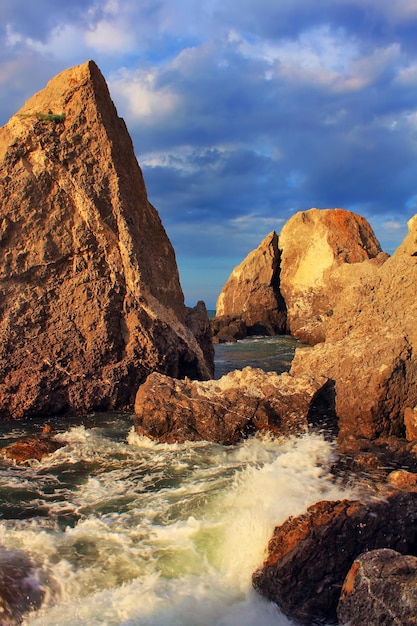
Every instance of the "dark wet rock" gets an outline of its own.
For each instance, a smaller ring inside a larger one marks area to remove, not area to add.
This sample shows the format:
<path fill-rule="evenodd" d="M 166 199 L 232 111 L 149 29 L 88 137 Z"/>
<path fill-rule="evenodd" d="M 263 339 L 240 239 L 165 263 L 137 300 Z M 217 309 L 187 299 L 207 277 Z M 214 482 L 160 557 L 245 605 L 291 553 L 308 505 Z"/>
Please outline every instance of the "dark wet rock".
<path fill-rule="evenodd" d="M 417 560 L 415 556 L 401 554 L 391 549 L 379 549 L 362 554 L 355 560 L 344 582 L 340 599 L 337 610 L 337 614 L 340 624 L 344 626 L 361 626 L 365 624 L 383 626 L 414 626 L 417 622 Z"/>
<path fill-rule="evenodd" d="M 10 549 L 0 546 L 0 626 L 16 626 L 22 623 L 25 614 L 40 607 L 45 593 L 35 575 L 35 566 L 27 554 L 22 551 L 14 549 Z"/>
<path fill-rule="evenodd" d="M 359 501 L 321 501 L 310 507 L 304 515 L 289 518 L 285 523 L 276 528 L 268 547 L 268 555 L 261 568 L 253 574 L 253 586 L 266 598 L 276 603 L 284 613 L 303 624 L 311 624 L 313 620 L 336 621 L 336 611 L 343 582 L 354 560 L 363 552 L 381 548 L 391 548 L 403 554 L 417 554 L 417 493 L 398 492 L 387 496 L 383 499 L 365 504 Z"/>

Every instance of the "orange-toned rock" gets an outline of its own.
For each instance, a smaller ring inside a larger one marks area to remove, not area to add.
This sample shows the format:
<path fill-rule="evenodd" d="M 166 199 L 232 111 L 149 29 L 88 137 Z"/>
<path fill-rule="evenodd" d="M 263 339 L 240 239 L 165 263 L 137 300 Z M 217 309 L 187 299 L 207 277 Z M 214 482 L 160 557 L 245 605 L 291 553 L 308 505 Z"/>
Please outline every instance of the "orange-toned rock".
<path fill-rule="evenodd" d="M 14 461 L 19 464 L 31 460 L 37 460 L 41 461 L 44 457 L 55 452 L 57 450 L 66 445 L 64 442 L 60 442 L 47 435 L 29 436 L 10 444 L 1 449 L 0 452 L 6 458 Z"/>
<path fill-rule="evenodd" d="M 325 339 L 328 319 L 332 316 L 336 303 L 350 283 L 359 281 L 362 276 L 366 276 L 388 257 L 382 251 L 369 223 L 360 215 L 341 209 L 323 209 L 313 209 L 297 213 L 287 221 L 280 232 L 278 245 L 281 252 L 280 290 L 286 304 L 290 333 L 306 343 L 315 344 Z"/>
<path fill-rule="evenodd" d="M 227 444 L 232 444 L 257 431 L 269 432 L 277 436 L 285 436 L 307 432 L 310 414 L 314 408 L 314 402 L 326 384 L 326 379 L 293 378 L 285 373 L 280 376 L 273 372 L 265 372 L 259 369 L 247 367 L 242 370 L 236 370 L 217 380 L 201 382 L 185 380 L 181 381 L 156 373 L 151 374 L 139 389 L 135 401 L 135 427 L 137 433 L 164 442 L 182 442 L 186 440 L 204 440 Z"/>
<path fill-rule="evenodd" d="M 151 371 L 157 370 L 177 376 L 209 378 L 213 371 L 212 353 L 204 355 L 201 345 L 186 325 L 187 313 L 179 280 L 174 252 L 156 211 L 149 203 L 144 183 L 125 124 L 117 114 L 104 79 L 94 62 L 89 62 L 67 70 L 50 81 L 44 90 L 32 97 L 0 132 L 0 417 L 17 417 L 128 407 L 132 407 L 137 387 Z"/>
<path fill-rule="evenodd" d="M 253 585 L 262 595 L 279 606 L 283 612 L 296 621 L 305 624 L 334 622 L 341 589 L 347 575 L 354 561 L 361 553 L 379 548 L 390 548 L 404 554 L 416 554 L 415 525 L 417 521 L 417 493 L 402 492 L 391 495 L 380 501 L 364 504 L 359 501 L 350 501 L 320 502 L 308 508 L 306 514 L 295 518 L 290 518 L 282 525 L 276 528 L 268 548 L 268 555 L 263 565 L 253 576 Z"/>
<path fill-rule="evenodd" d="M 405 437 L 404 413 L 408 408 L 407 415 L 417 404 L 417 334 L 416 330 L 417 308 L 416 288 L 417 280 L 417 215 L 409 223 L 409 234 L 393 256 L 364 280 L 351 284 L 337 304 L 327 325 L 326 341 L 307 350 L 297 349 L 290 372 L 296 376 L 302 373 L 323 375 L 334 381 L 336 412 L 339 418 L 340 438 L 363 437 L 370 439 L 392 435 Z"/>
<path fill-rule="evenodd" d="M 287 328 L 286 317 L 286 307 L 279 290 L 280 256 L 277 234 L 273 231 L 263 240 L 257 249 L 249 253 L 247 257 L 235 268 L 224 286 L 217 300 L 216 307 L 216 322 L 213 323 L 213 327 L 218 335 L 234 336 L 229 324 L 238 325 L 239 321 L 244 323 L 248 335 L 258 334 L 271 335 L 285 333 Z M 241 330 L 237 326 L 237 331 L 241 337 Z"/>

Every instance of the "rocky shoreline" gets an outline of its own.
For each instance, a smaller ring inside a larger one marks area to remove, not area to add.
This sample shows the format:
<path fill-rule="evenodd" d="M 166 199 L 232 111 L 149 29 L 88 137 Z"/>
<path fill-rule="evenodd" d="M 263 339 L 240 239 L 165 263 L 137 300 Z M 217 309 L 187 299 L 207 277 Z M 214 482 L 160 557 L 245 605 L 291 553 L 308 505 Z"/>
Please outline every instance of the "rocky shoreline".
<path fill-rule="evenodd" d="M 210 322 L 203 302 L 192 309 L 185 308 L 174 252 L 155 209 L 151 205 L 126 127 L 117 114 L 99 69 L 92 61 L 57 76 L 0 130 L 1 211 L 0 216 L 0 418 L 14 419 L 115 409 L 133 409 L 136 432 L 164 442 L 209 440 L 228 445 L 259 431 L 283 438 L 319 427 L 337 440 L 339 459 L 334 471 L 353 478 L 366 474 L 371 486 L 361 501 L 319 502 L 300 517 L 288 520 L 274 531 L 264 564 L 254 573 L 253 586 L 294 620 L 306 624 L 327 622 L 414 624 L 417 544 L 417 250 L 417 215 L 408 222 L 409 234 L 391 258 L 383 252 L 366 219 L 343 209 L 313 209 L 295 214 L 277 235 L 274 231 L 233 271 L 218 300 L 216 318 Z M 279 375 L 248 367 L 213 381 L 214 357 L 212 341 L 226 341 L 261 332 L 268 334 L 290 333 L 311 346 L 297 349 L 289 374 Z M 45 431 L 38 441 L 20 442 L 20 457 L 9 448 L 3 454 L 17 462 L 54 452 L 53 435 Z M 0 583 L 0 595 L 11 617 L 14 609 Z M 394 585 L 402 590 L 400 598 L 386 591 Z"/>

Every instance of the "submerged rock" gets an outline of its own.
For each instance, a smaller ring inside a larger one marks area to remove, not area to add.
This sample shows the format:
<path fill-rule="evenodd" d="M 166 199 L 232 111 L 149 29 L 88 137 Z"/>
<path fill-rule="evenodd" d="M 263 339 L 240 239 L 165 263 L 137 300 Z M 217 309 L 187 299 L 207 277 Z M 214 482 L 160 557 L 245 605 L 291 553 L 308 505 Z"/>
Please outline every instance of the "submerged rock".
<path fill-rule="evenodd" d="M 276 528 L 268 547 L 268 556 L 260 569 L 253 574 L 254 588 L 269 600 L 274 602 L 290 617 L 304 624 L 336 621 L 336 612 L 342 585 L 355 559 L 363 552 L 381 548 L 391 548 L 403 554 L 416 554 L 415 529 L 417 521 L 417 493 L 395 493 L 383 500 L 367 504 L 346 500 L 330 502 L 324 501 L 311 506 L 304 515 L 289 518 L 285 523 Z"/>
<path fill-rule="evenodd" d="M 52 454 L 57 450 L 65 446 L 66 442 L 61 442 L 53 438 L 51 433 L 49 427 L 45 427 L 42 434 L 25 437 L 6 446 L 0 450 L 1 455 L 19 464 L 32 460 L 36 460 L 40 461 L 46 456 Z"/>
<path fill-rule="evenodd" d="M 44 597 L 44 592 L 39 582 L 35 576 L 35 566 L 27 554 L 20 550 L 13 550 L 0 546 L 0 626 L 16 626 L 22 623 L 24 615 L 31 611 L 40 608 Z"/>
<path fill-rule="evenodd" d="M 277 436 L 304 433 L 308 427 L 309 416 L 320 393 L 325 387 L 326 379 L 300 377 L 296 379 L 285 373 L 279 376 L 272 372 L 267 373 L 255 368 L 247 367 L 242 370 L 236 370 L 217 380 L 203 382 L 178 380 L 156 373 L 151 374 L 137 392 L 135 404 L 135 427 L 137 433 L 166 443 L 203 440 L 232 445 L 255 431 L 269 432 Z"/>
<path fill-rule="evenodd" d="M 212 351 L 206 351 L 200 334 L 199 342 L 186 324 L 187 314 L 173 250 L 156 210 L 149 204 L 143 179 L 126 126 L 118 116 L 102 74 L 93 61 L 65 71 L 50 81 L 44 90 L 32 97 L 0 132 L 0 417 L 17 418 L 35 415 L 132 407 L 137 388 L 150 372 L 157 370 L 178 377 L 211 378 L 213 371 Z"/>
<path fill-rule="evenodd" d="M 409 555 L 404 555 L 390 549 L 379 549 L 360 555 L 353 564 L 345 580 L 337 610 L 337 615 L 341 625 L 356 626 L 363 626 L 363 624 L 391 626 L 412 626 L 416 625 L 417 605 L 417 557 Z"/>

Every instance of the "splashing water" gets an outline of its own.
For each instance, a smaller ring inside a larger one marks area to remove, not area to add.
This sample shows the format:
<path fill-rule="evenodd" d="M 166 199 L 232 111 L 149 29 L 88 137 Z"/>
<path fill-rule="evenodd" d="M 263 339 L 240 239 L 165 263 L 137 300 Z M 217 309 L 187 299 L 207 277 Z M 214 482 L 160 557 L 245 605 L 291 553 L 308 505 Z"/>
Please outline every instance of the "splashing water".
<path fill-rule="evenodd" d="M 126 626 L 245 626 L 284 626 L 292 623 L 277 608 L 257 595 L 251 585 L 251 574 L 262 562 L 274 527 L 289 516 L 303 513 L 307 506 L 319 500 L 344 497 L 328 472 L 333 455 L 333 445 L 317 433 L 281 442 L 268 438 L 254 437 L 237 446 L 225 447 L 204 442 L 168 445 L 153 443 L 134 434 L 127 417 L 107 415 L 94 427 L 75 426 L 56 436 L 67 445 L 42 462 L 0 473 L 3 499 L 14 503 L 8 514 L 6 505 L 0 527 L 0 543 L 9 548 L 24 549 L 37 565 L 36 574 L 46 592 L 44 605 L 40 610 L 29 615 L 24 623 L 31 626 L 121 625 Z"/>

